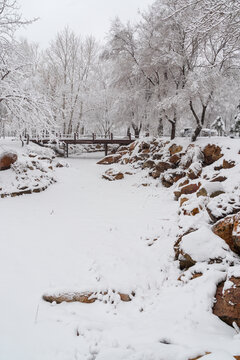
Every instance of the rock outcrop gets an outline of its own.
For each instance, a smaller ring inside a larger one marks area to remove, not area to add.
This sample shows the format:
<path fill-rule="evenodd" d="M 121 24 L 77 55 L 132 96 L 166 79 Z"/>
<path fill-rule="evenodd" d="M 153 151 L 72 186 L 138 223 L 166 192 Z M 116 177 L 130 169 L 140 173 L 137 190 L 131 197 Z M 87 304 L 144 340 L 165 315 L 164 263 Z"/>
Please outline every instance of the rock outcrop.
<path fill-rule="evenodd" d="M 0 171 L 10 169 L 11 165 L 15 163 L 17 161 L 18 157 L 16 153 L 10 152 L 5 152 L 0 155 Z"/>
<path fill-rule="evenodd" d="M 224 322 L 231 326 L 235 323 L 240 327 L 240 277 L 232 277 L 226 282 L 221 282 L 217 287 L 216 296 L 216 300 L 213 309 L 213 313 L 219 317 Z"/>
<path fill-rule="evenodd" d="M 220 159 L 223 155 L 221 152 L 221 148 L 218 146 L 214 144 L 209 144 L 203 149 L 204 159 L 204 165 L 210 165 Z"/>
<path fill-rule="evenodd" d="M 54 294 L 44 294 L 42 297 L 44 301 L 52 303 L 55 302 L 56 304 L 60 304 L 63 302 L 69 302 L 67 303 L 78 302 L 88 304 L 94 303 L 96 300 L 100 300 L 100 301 L 104 300 L 104 297 L 109 297 L 111 302 L 111 297 L 113 297 L 117 295 L 121 301 L 126 302 L 130 302 L 133 298 L 135 296 L 134 292 L 127 294 L 121 292 L 117 292 L 113 289 L 110 293 L 106 291 L 96 292 L 69 292 Z"/>
<path fill-rule="evenodd" d="M 219 221 L 214 225 L 212 229 L 214 233 L 215 234 L 222 238 L 229 246 L 231 250 L 239 255 L 240 255 L 240 212 L 235 215 L 228 216 L 225 218 Z"/>

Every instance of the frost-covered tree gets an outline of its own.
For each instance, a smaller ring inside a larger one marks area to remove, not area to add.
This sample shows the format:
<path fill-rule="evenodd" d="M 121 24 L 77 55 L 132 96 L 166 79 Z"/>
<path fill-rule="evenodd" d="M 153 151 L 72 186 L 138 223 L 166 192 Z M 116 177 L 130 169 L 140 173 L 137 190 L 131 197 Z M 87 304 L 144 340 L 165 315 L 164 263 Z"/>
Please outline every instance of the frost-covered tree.
<path fill-rule="evenodd" d="M 214 121 L 211 126 L 213 129 L 217 131 L 218 135 L 219 136 L 223 136 L 225 132 L 225 125 L 224 121 L 221 116 L 218 116 Z"/>
<path fill-rule="evenodd" d="M 23 43 L 17 42 L 14 37 L 15 31 L 22 26 L 31 23 L 23 20 L 19 12 L 16 1 L 8 0 L 0 1 L 0 91 L 1 117 L 1 121 L 7 123 L 11 128 L 20 132 L 24 129 L 36 129 L 40 130 L 42 126 L 47 127 L 52 126 L 51 112 L 48 111 L 49 107 L 45 96 L 34 87 L 33 77 L 34 65 L 34 60 L 30 53 L 26 52 L 26 48 Z"/>
<path fill-rule="evenodd" d="M 52 103 L 52 108 L 56 121 L 59 125 L 64 133 L 78 132 L 83 125 L 84 119 L 84 113 L 89 110 L 87 105 L 91 84 L 93 84 L 92 74 L 95 63 L 97 51 L 97 45 L 95 41 L 91 36 L 83 40 L 67 27 L 63 31 L 58 33 L 56 37 L 51 43 L 44 56 L 43 61 L 42 70 L 44 81 L 48 95 Z"/>
<path fill-rule="evenodd" d="M 234 117 L 234 121 L 231 127 L 230 131 L 233 135 L 233 133 L 236 135 L 240 136 L 240 103 L 237 107 L 237 112 L 235 116 Z"/>

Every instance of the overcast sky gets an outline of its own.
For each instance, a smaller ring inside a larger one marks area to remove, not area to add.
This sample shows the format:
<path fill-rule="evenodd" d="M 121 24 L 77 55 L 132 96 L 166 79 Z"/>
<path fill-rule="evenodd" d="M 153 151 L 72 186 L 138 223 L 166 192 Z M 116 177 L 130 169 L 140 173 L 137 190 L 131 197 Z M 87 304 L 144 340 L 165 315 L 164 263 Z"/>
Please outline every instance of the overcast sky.
<path fill-rule="evenodd" d="M 152 3 L 152 0 L 17 0 L 21 8 L 21 12 L 24 18 L 31 19 L 37 17 L 41 18 L 37 22 L 18 32 L 18 36 L 23 36 L 32 41 L 40 43 L 42 47 L 46 47 L 51 39 L 53 39 L 57 32 L 64 28 L 68 24 L 76 33 L 84 35 L 92 34 L 99 40 L 103 40 L 109 28 L 111 19 L 119 16 L 124 22 L 128 20 L 135 21 L 138 17 L 138 9 L 142 10 L 146 9 L 148 5 Z"/>

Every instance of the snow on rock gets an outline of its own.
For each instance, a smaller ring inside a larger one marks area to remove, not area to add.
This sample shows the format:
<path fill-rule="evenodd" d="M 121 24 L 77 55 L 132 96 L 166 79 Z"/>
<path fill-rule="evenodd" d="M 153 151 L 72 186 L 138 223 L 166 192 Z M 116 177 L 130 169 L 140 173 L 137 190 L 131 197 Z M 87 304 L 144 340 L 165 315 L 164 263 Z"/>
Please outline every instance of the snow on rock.
<path fill-rule="evenodd" d="M 212 164 L 221 158 L 223 155 L 221 152 L 221 148 L 218 146 L 214 144 L 209 144 L 203 149 L 204 159 L 204 164 L 206 165 L 210 165 Z"/>
<path fill-rule="evenodd" d="M 133 292 L 129 294 L 125 294 L 120 292 L 116 292 L 115 290 L 107 290 L 109 291 L 87 292 L 60 292 L 52 294 L 44 294 L 42 298 L 44 301 L 52 303 L 60 304 L 64 302 L 70 303 L 73 302 L 77 302 L 89 304 L 93 303 L 98 300 L 107 303 L 116 303 L 120 300 L 124 302 L 128 302 L 132 300 L 136 293 Z"/>
<path fill-rule="evenodd" d="M 51 149 L 45 149 L 35 145 L 28 145 L 27 147 L 18 149 L 18 151 L 4 152 L 2 158 L 2 163 L 4 163 L 5 172 L 1 173 L 0 178 L 0 197 L 4 198 L 9 196 L 13 197 L 21 195 L 36 193 L 46 190 L 48 186 L 56 182 L 54 175 L 54 169 L 55 165 L 52 160 L 55 158 L 54 153 Z M 14 141 L 10 146 L 14 148 Z M 7 162 L 8 160 L 8 166 L 6 166 Z"/>
<path fill-rule="evenodd" d="M 101 176 L 105 179 L 111 181 L 118 180 L 122 180 L 124 178 L 124 174 L 121 172 L 113 169 L 109 169 Z"/>
<path fill-rule="evenodd" d="M 233 214 L 239 211 L 240 209 L 240 194 L 238 193 L 232 193 L 234 192 L 230 193 L 221 194 L 215 198 L 211 199 L 208 203 L 207 206 L 207 210 L 212 221 L 215 222 L 223 218 L 228 215 Z"/>
<path fill-rule="evenodd" d="M 228 216 L 223 219 L 219 221 L 214 225 L 212 229 L 214 233 L 220 237 L 228 244 L 232 251 L 240 255 L 240 214 L 239 212 L 235 215 Z"/>
<path fill-rule="evenodd" d="M 200 228 L 196 231 L 190 233 L 182 237 L 180 248 L 184 253 L 189 255 L 195 262 L 199 261 L 199 262 L 219 259 L 220 260 L 225 258 L 228 247 L 224 241 L 220 237 L 215 235 L 211 230 L 211 229 L 205 226 Z"/>
<path fill-rule="evenodd" d="M 223 321 L 232 326 L 234 322 L 240 328 L 240 278 L 232 277 L 227 281 L 227 287 L 223 281 L 218 285 L 216 295 L 216 301 L 213 308 L 213 313 L 219 317 Z"/>
<path fill-rule="evenodd" d="M 15 163 L 17 160 L 17 154 L 13 152 L 5 152 L 1 154 L 0 155 L 0 170 L 5 170 L 10 169 L 11 165 Z"/>

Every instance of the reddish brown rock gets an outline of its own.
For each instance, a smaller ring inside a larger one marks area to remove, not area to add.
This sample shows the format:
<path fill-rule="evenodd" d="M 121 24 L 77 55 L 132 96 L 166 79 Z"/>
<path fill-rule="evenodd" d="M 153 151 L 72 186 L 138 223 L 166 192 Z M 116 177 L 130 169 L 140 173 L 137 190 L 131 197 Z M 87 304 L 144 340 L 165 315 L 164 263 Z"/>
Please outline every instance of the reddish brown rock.
<path fill-rule="evenodd" d="M 150 149 L 148 148 L 149 149 L 144 149 L 142 150 L 142 154 L 149 154 L 150 153 Z"/>
<path fill-rule="evenodd" d="M 221 158 L 223 155 L 221 152 L 221 148 L 218 146 L 213 144 L 209 144 L 204 148 L 203 152 L 204 156 L 204 164 L 206 165 L 210 165 Z"/>
<path fill-rule="evenodd" d="M 128 157 L 124 157 L 121 161 L 121 164 L 128 164 L 130 160 Z"/>
<path fill-rule="evenodd" d="M 185 202 L 189 200 L 187 197 L 184 197 L 180 198 L 180 207 L 182 207 L 182 206 Z"/>
<path fill-rule="evenodd" d="M 179 188 L 189 184 L 189 179 L 184 180 L 182 183 L 179 184 Z"/>
<path fill-rule="evenodd" d="M 232 234 L 232 238 L 234 245 L 235 250 L 240 256 L 240 213 L 238 213 L 234 216 L 233 229 Z"/>
<path fill-rule="evenodd" d="M 217 176 L 213 178 L 210 182 L 224 182 L 227 178 L 228 177 L 222 176 Z"/>
<path fill-rule="evenodd" d="M 205 188 L 203 187 L 197 192 L 196 196 L 197 194 L 197 197 L 204 196 L 204 197 L 208 196 L 208 194 Z"/>
<path fill-rule="evenodd" d="M 178 191 L 174 191 L 175 200 L 178 200 L 181 196 L 181 191 L 177 190 Z"/>
<path fill-rule="evenodd" d="M 191 279 L 189 280 L 193 280 L 202 276 L 204 274 L 200 272 L 194 272 L 192 275 Z"/>
<path fill-rule="evenodd" d="M 105 174 L 102 175 L 103 178 L 109 181 L 111 181 L 120 180 L 124 178 L 124 174 L 120 172 L 116 172 L 112 169 L 110 169 L 106 171 Z"/>
<path fill-rule="evenodd" d="M 223 239 L 229 246 L 232 251 L 238 254 L 240 254 L 240 229 L 239 231 L 240 225 L 240 213 L 235 214 L 237 215 L 230 215 L 219 221 L 212 227 L 212 231 L 217 235 Z"/>
<path fill-rule="evenodd" d="M 161 161 L 157 163 L 156 166 L 156 170 L 160 172 L 161 173 L 162 173 L 167 170 L 172 168 L 172 165 L 170 163 Z"/>
<path fill-rule="evenodd" d="M 10 168 L 12 164 L 14 164 L 17 160 L 17 154 L 12 152 L 5 152 L 0 155 L 0 170 L 6 170 Z"/>
<path fill-rule="evenodd" d="M 169 147 L 169 151 L 171 156 L 182 151 L 182 149 L 183 149 L 181 145 L 178 145 L 174 144 Z"/>
<path fill-rule="evenodd" d="M 186 195 L 194 193 L 200 188 L 201 184 L 199 183 L 197 184 L 190 184 L 182 187 L 181 190 L 181 195 L 184 195 L 182 194 Z"/>
<path fill-rule="evenodd" d="M 194 358 L 188 360 L 197 360 L 202 358 L 203 356 L 211 354 L 210 352 L 207 352 L 203 355 L 201 355 Z"/>
<path fill-rule="evenodd" d="M 154 167 L 155 167 L 155 162 L 154 161 L 149 159 L 150 160 L 145 161 L 142 166 L 142 169 L 148 168 L 151 169 Z"/>
<path fill-rule="evenodd" d="M 195 208 L 191 209 L 193 210 L 184 210 L 183 213 L 185 216 L 193 216 L 197 215 L 200 211 L 198 207 Z"/>
<path fill-rule="evenodd" d="M 191 228 L 188 231 L 181 236 L 179 237 L 174 246 L 175 258 L 175 260 L 179 260 L 179 266 L 181 270 L 186 270 L 195 265 L 196 263 L 197 262 L 193 260 L 189 254 L 184 253 L 182 249 L 180 248 L 182 239 L 184 236 L 189 234 L 194 231 L 196 230 Z"/>
<path fill-rule="evenodd" d="M 150 144 L 143 141 L 140 145 L 139 148 L 139 152 L 143 151 L 144 150 L 149 150 L 150 146 Z"/>
<path fill-rule="evenodd" d="M 181 157 L 179 155 L 175 154 L 173 155 L 169 158 L 169 162 L 174 165 L 178 165 L 181 159 Z"/>
<path fill-rule="evenodd" d="M 69 303 L 73 302 L 88 303 L 86 304 L 94 303 L 97 299 L 97 293 L 91 292 L 80 292 L 82 293 L 74 292 L 68 292 L 70 293 L 51 294 L 53 295 L 48 294 L 44 294 L 42 298 L 43 298 L 44 301 L 52 303 L 55 302 L 60 305 L 62 302 L 69 302 Z M 130 294 L 126 294 L 119 292 L 117 293 L 119 296 L 122 302 L 128 302 L 132 300 L 132 299 L 135 295 L 134 291 Z M 107 292 L 101 292 L 98 294 L 103 295 L 107 295 Z M 115 293 L 114 289 L 112 293 Z"/>
<path fill-rule="evenodd" d="M 119 161 L 122 156 L 121 154 L 118 154 L 114 155 L 110 155 L 105 157 L 96 163 L 102 165 L 107 165 L 111 164 L 116 163 Z"/>
<path fill-rule="evenodd" d="M 215 191 L 210 194 L 210 198 L 214 198 L 220 195 L 226 193 L 222 190 L 219 190 Z"/>
<path fill-rule="evenodd" d="M 189 168 L 187 174 L 188 177 L 192 180 L 199 178 L 202 172 L 202 167 L 201 163 L 193 163 Z"/>
<path fill-rule="evenodd" d="M 217 316 L 223 321 L 232 327 L 234 321 L 240 328 L 240 278 L 232 277 L 229 280 L 233 283 L 231 288 L 227 287 L 224 291 L 224 282 L 220 283 L 217 287 L 216 296 L 215 294 L 216 301 L 213 308 L 213 313 Z"/>
<path fill-rule="evenodd" d="M 196 263 L 197 262 L 193 260 L 189 254 L 183 253 L 180 249 L 180 253 L 178 258 L 179 260 L 179 266 L 181 270 L 186 270 L 195 265 Z"/>
<path fill-rule="evenodd" d="M 133 156 L 133 157 L 129 159 L 129 163 L 134 163 L 140 161 L 142 161 L 142 158 L 139 156 Z"/>
<path fill-rule="evenodd" d="M 162 183 L 165 187 L 169 188 L 170 187 L 175 183 L 182 178 L 186 176 L 186 173 L 184 171 L 178 170 L 174 171 L 173 169 L 173 171 L 163 175 L 162 179 Z"/>
<path fill-rule="evenodd" d="M 234 167 L 235 165 L 235 161 L 228 161 L 224 159 L 223 162 L 223 166 L 222 164 L 223 169 L 229 169 Z"/>
<path fill-rule="evenodd" d="M 63 168 L 65 166 L 59 162 L 56 164 L 56 168 Z"/>
<path fill-rule="evenodd" d="M 154 179 L 159 178 L 162 173 L 167 170 L 172 168 L 172 165 L 170 163 L 166 162 L 165 162 L 159 161 L 161 162 L 158 162 L 153 170 L 154 171 L 152 171 L 148 174 L 154 178 Z"/>
<path fill-rule="evenodd" d="M 160 153 L 155 153 L 153 156 L 153 160 L 161 160 L 162 156 L 164 156 Z"/>

